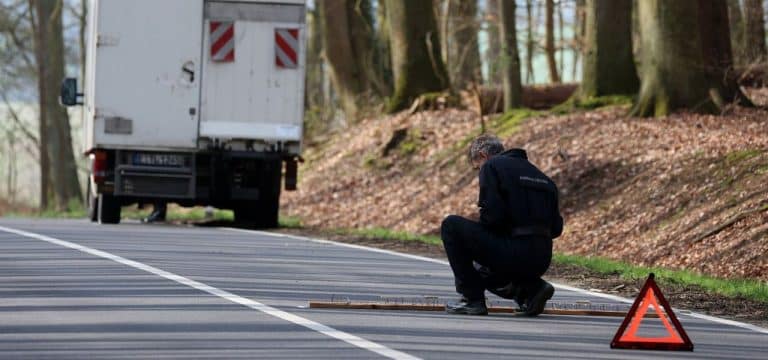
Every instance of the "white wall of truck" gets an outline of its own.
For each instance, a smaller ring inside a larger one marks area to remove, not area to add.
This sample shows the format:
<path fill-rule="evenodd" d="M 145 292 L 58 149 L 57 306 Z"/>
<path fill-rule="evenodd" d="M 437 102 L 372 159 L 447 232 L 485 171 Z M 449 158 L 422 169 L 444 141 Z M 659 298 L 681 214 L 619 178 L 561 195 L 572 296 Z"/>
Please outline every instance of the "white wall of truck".
<path fill-rule="evenodd" d="M 193 151 L 209 145 L 212 141 L 231 142 L 246 141 L 259 144 L 292 143 L 292 152 L 299 153 L 302 133 L 304 89 L 304 32 L 305 8 L 302 0 L 264 1 L 250 0 L 230 1 L 175 0 L 91 0 L 89 36 L 93 40 L 89 46 L 85 89 L 85 149 L 106 148 L 171 151 Z M 234 28 L 234 60 L 226 62 L 213 61 L 210 22 L 231 22 Z M 296 31 L 296 67 L 280 67 L 277 60 L 277 32 L 287 29 Z"/>

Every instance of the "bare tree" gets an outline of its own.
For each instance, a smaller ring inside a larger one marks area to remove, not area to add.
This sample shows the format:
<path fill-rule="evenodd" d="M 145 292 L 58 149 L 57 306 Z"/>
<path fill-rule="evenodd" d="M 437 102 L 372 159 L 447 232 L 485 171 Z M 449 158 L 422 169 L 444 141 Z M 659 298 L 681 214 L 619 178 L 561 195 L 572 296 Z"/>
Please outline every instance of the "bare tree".
<path fill-rule="evenodd" d="M 449 31 L 450 41 L 448 45 L 448 54 L 447 63 L 449 70 L 449 76 L 453 80 L 453 84 L 457 89 L 466 89 L 470 84 L 479 82 L 480 78 L 480 61 L 478 39 L 477 0 L 448 0 L 453 4 L 450 6 L 449 23 Z"/>
<path fill-rule="evenodd" d="M 535 76 L 533 63 L 535 47 L 535 34 L 537 25 L 535 21 L 533 10 L 534 0 L 526 0 L 527 29 L 526 36 L 526 83 L 535 83 Z"/>
<path fill-rule="evenodd" d="M 395 85 L 393 95 L 387 110 L 391 112 L 402 110 L 419 96 L 425 93 L 449 89 L 450 84 L 442 57 L 440 44 L 434 12 L 432 0 L 387 0 L 386 5 L 391 39 L 392 59 Z"/>
<path fill-rule="evenodd" d="M 499 66 L 499 60 L 501 52 L 501 46 L 498 14 L 499 14 L 499 0 L 487 0 L 484 17 L 486 32 L 488 35 L 488 44 L 485 56 L 485 60 L 488 71 L 488 83 L 494 85 L 498 84 L 501 78 Z"/>
<path fill-rule="evenodd" d="M 750 63 L 765 61 L 767 53 L 766 48 L 766 37 L 764 17 L 764 10 L 762 0 L 744 0 L 745 27 L 744 38 L 745 62 Z"/>
<path fill-rule="evenodd" d="M 68 112 L 58 104 L 58 90 L 65 73 L 64 47 L 62 17 L 64 5 L 63 0 L 30 0 L 30 4 L 33 10 L 33 27 L 35 35 L 35 55 L 38 73 L 38 81 L 39 107 L 41 129 L 40 134 L 41 153 L 47 153 L 51 173 L 48 175 L 54 180 L 51 185 L 55 195 L 57 210 L 67 210 L 73 201 L 81 202 L 82 197 L 72 145 Z"/>
<path fill-rule="evenodd" d="M 556 56 L 556 52 L 554 34 L 554 0 L 546 0 L 545 19 L 545 49 L 550 78 L 550 82 L 555 83 L 560 83 L 561 81 L 558 71 Z"/>
<path fill-rule="evenodd" d="M 358 65 L 356 59 L 358 55 L 352 41 L 349 7 L 347 6 L 350 0 L 340 1 L 322 1 L 318 2 L 321 17 L 323 41 L 325 48 L 325 57 L 331 67 L 335 89 L 340 98 L 341 106 L 347 116 L 352 118 L 356 117 L 360 109 L 359 101 L 365 91 L 365 73 Z"/>
<path fill-rule="evenodd" d="M 725 104 L 734 101 L 749 105 L 749 101 L 741 92 L 734 77 L 727 70 L 732 67 L 732 54 L 730 46 L 730 35 L 726 0 L 641 0 L 639 6 L 642 46 L 642 82 L 640 94 L 631 114 L 639 116 L 663 116 L 679 109 L 689 109 L 696 112 L 717 113 Z"/>
<path fill-rule="evenodd" d="M 728 6 L 728 12 L 731 28 L 731 42 L 734 58 L 734 62 L 738 64 L 743 64 L 744 60 L 744 34 L 745 30 L 744 25 L 744 21 L 742 15 L 742 8 L 739 0 L 727 0 Z"/>
<path fill-rule="evenodd" d="M 29 88 L 27 84 L 34 83 L 38 76 L 34 49 L 32 45 L 35 41 L 35 37 L 33 29 L 33 13 L 31 4 L 25 0 L 21 0 L 10 3 L 0 3 L 0 32 L 4 36 L 5 51 L 1 52 L 0 70 L 2 74 L 0 78 L 3 99 L 14 121 L 19 122 L 17 115 L 7 98 L 6 93 L 12 90 L 31 92 L 34 88 Z M 53 191 L 51 187 L 51 177 L 49 173 L 50 163 L 47 152 L 42 144 L 47 142 L 47 133 L 45 125 L 39 122 L 37 131 L 39 140 L 35 143 L 39 146 L 35 151 L 38 155 L 38 162 L 40 174 L 40 186 L 39 190 L 40 198 L 39 207 L 44 209 L 49 207 L 49 198 Z M 20 128 L 26 130 L 24 134 L 31 134 L 31 130 L 22 125 Z"/>
<path fill-rule="evenodd" d="M 578 64 L 583 51 L 584 51 L 584 40 L 586 37 L 586 0 L 576 0 L 574 20 L 574 36 L 572 50 L 572 61 L 573 65 L 572 70 L 572 79 L 577 79 Z"/>
<path fill-rule="evenodd" d="M 500 0 L 500 36 L 502 43 L 502 67 L 503 81 L 504 103 L 504 109 L 508 110 L 522 106 L 522 91 L 520 69 L 520 63 L 517 44 L 516 27 L 516 5 L 514 0 Z"/>
<path fill-rule="evenodd" d="M 615 94 L 633 94 L 637 92 L 639 85 L 632 49 L 631 16 L 632 8 L 632 0 L 586 0 L 586 33 L 585 52 L 583 66 L 583 77 L 580 89 L 579 96 L 585 98 Z"/>
<path fill-rule="evenodd" d="M 558 65 L 559 69 L 559 75 L 561 78 L 565 77 L 565 39 L 564 32 L 565 24 L 563 12 L 563 1 L 561 0 L 556 3 L 556 11 L 558 22 L 558 36 L 559 40 L 557 43 L 557 48 L 559 51 L 559 61 Z"/>

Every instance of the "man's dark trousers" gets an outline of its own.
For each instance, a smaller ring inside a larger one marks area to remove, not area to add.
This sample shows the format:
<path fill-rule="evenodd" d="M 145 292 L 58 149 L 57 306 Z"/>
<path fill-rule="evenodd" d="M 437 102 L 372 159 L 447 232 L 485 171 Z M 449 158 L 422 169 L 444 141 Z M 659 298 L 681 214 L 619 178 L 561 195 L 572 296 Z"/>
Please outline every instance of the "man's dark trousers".
<path fill-rule="evenodd" d="M 523 285 L 535 283 L 546 271 L 550 265 L 552 253 L 552 241 L 549 237 L 533 236 L 514 237 L 491 231 L 480 223 L 458 216 L 450 215 L 441 224 L 441 237 L 454 274 L 457 291 L 470 301 L 484 299 L 484 290 L 505 286 L 512 282 Z M 481 274 L 474 266 L 474 262 L 490 269 L 490 273 Z"/>

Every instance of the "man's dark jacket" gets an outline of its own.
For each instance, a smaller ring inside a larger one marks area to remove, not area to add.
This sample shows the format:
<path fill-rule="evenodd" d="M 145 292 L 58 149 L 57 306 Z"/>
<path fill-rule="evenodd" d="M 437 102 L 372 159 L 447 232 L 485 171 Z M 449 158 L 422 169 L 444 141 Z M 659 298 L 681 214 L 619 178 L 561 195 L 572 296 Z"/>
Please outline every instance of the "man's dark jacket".
<path fill-rule="evenodd" d="M 538 234 L 546 237 L 557 238 L 562 234 L 563 226 L 563 220 L 559 212 L 558 201 L 558 190 L 553 181 L 527 160 L 526 152 L 521 149 L 511 149 L 495 156 L 485 162 L 480 171 L 480 190 L 479 194 L 480 218 L 482 224 L 500 234 L 513 234 L 519 230 L 527 231 L 539 229 L 543 230 L 544 234 Z"/>

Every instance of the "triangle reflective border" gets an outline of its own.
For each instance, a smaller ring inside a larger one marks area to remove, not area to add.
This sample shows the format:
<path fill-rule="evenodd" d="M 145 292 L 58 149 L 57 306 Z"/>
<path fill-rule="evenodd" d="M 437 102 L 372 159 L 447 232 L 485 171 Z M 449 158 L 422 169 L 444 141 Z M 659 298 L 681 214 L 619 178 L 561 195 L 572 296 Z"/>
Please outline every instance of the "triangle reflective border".
<path fill-rule="evenodd" d="M 611 348 L 661 350 L 670 350 L 693 351 L 693 344 L 655 282 L 655 275 L 651 273 L 614 337 L 611 343 Z M 668 334 L 668 337 L 640 337 L 636 335 L 639 327 L 651 305 L 662 322 Z"/>

